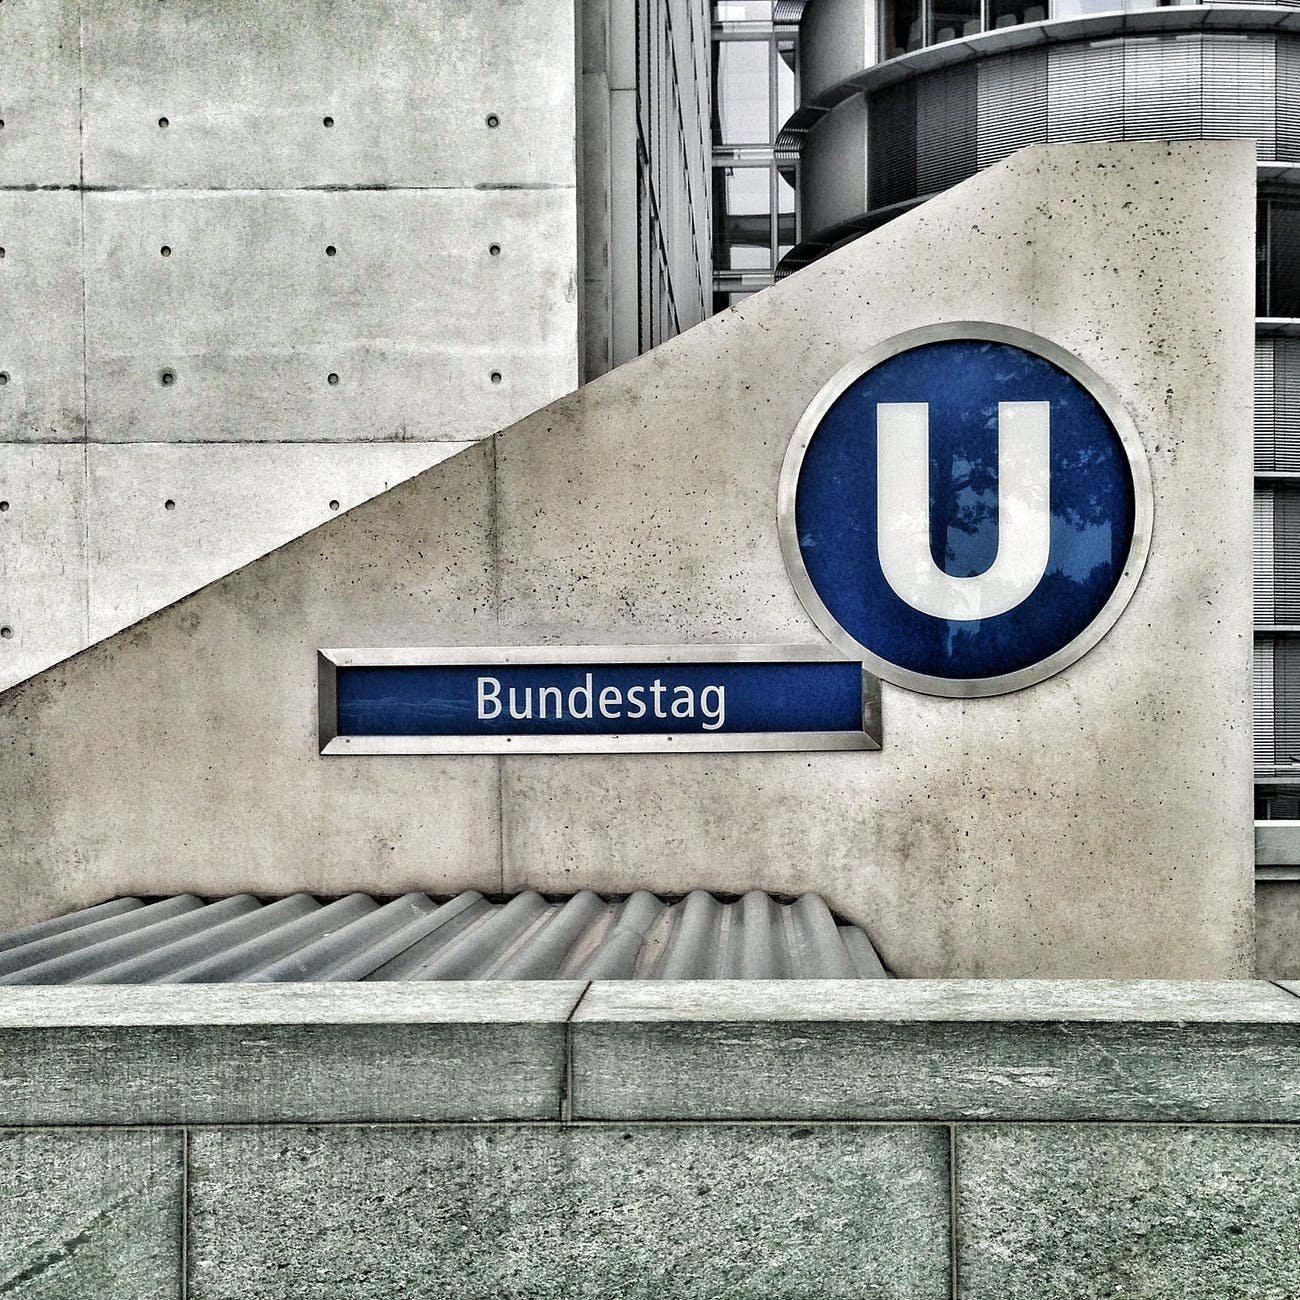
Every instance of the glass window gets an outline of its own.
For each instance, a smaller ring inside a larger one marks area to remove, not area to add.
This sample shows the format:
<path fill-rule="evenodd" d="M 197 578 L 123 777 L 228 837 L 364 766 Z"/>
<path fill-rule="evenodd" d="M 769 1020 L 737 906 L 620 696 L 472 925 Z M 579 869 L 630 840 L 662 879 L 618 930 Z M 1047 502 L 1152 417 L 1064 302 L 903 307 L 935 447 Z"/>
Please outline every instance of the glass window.
<path fill-rule="evenodd" d="M 981 30 L 980 0 L 932 0 L 930 8 L 928 42 L 941 43 L 977 33 Z"/>
<path fill-rule="evenodd" d="M 769 143 L 772 137 L 769 102 L 769 42 L 765 40 L 730 40 L 723 38 L 713 42 L 714 84 L 715 143 L 726 144 Z"/>
<path fill-rule="evenodd" d="M 882 0 L 881 12 L 881 58 L 891 58 L 921 47 L 922 41 L 921 0 Z"/>
<path fill-rule="evenodd" d="M 776 130 L 794 113 L 796 106 L 796 47 L 793 40 L 778 40 L 777 45 L 777 55 L 775 63 L 776 79 Z"/>
<path fill-rule="evenodd" d="M 1030 22 L 1044 21 L 1048 15 L 1045 3 L 1026 3 L 1026 0 L 989 0 L 988 19 L 990 29 L 995 30 Z"/>
<path fill-rule="evenodd" d="M 714 9 L 714 22 L 748 22 L 755 21 L 770 22 L 772 18 L 772 0 L 715 0 Z"/>
<path fill-rule="evenodd" d="M 769 269 L 772 265 L 771 242 L 771 224 L 770 169 L 765 166 L 716 168 L 714 173 L 715 237 L 715 264 L 719 270 Z"/>
<path fill-rule="evenodd" d="M 1260 243 L 1263 254 L 1257 285 L 1258 310 L 1261 315 L 1273 317 L 1300 317 L 1300 206 L 1270 200 L 1259 217 Z"/>
<path fill-rule="evenodd" d="M 778 261 L 791 251 L 797 241 L 796 220 L 796 174 L 794 166 L 783 166 L 777 169 L 776 183 L 777 199 L 777 255 Z"/>

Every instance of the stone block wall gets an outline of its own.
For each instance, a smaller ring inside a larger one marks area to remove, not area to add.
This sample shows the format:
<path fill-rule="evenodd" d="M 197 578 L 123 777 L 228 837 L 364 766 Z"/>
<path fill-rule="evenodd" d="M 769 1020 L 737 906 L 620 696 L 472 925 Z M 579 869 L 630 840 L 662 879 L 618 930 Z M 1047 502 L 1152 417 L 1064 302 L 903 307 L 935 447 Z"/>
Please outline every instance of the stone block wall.
<path fill-rule="evenodd" d="M 567 983 L 9 990 L 0 1011 L 0 1222 L 0 1287 L 17 1296 L 280 1297 L 584 1296 L 977 1298 L 1292 1297 L 1300 1286 L 1293 1230 L 1300 1197 L 1300 988 L 1254 982 Z"/>

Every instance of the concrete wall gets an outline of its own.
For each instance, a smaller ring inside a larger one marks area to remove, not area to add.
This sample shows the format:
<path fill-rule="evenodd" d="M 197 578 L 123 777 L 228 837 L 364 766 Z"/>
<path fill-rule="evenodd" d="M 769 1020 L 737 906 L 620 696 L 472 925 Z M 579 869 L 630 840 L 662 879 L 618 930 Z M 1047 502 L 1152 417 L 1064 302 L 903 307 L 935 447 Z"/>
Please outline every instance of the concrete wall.
<path fill-rule="evenodd" d="M 879 1300 L 1074 1300 L 1102 1295 L 1207 1300 L 1293 1296 L 1300 1288 L 1294 1224 L 1300 1207 L 1299 997 L 1267 984 L 754 983 L 572 983 L 7 990 L 0 1009 L 0 1277 L 18 1296 L 214 1300 L 291 1297 L 496 1296 L 873 1297 Z"/>
<path fill-rule="evenodd" d="M 374 0 L 343 6 L 324 0 L 232 5 L 200 0 L 9 0 L 0 9 L 5 78 L 0 176 L 0 501 L 0 685 L 7 685 L 160 607 L 572 389 L 579 379 L 576 5 L 539 0 Z"/>
<path fill-rule="evenodd" d="M 0 698 L 0 808 L 5 808 L 3 882 L 17 924 L 122 893 L 495 889 L 814 890 L 866 929 L 888 965 L 900 975 L 1247 975 L 1251 967 L 1252 837 L 1249 732 L 1253 152 L 1248 144 L 1050 146 L 1021 154 L 752 300 Z M 1155 534 L 1146 572 L 1126 612 L 1100 645 L 1067 671 L 1025 692 L 969 703 L 884 689 L 881 753 L 473 758 L 318 756 L 314 664 L 318 647 L 452 644 L 820 642 L 785 576 L 774 523 L 778 469 L 801 411 L 842 364 L 896 332 L 942 319 L 988 320 L 1032 330 L 1075 353 L 1113 388 L 1141 432 L 1155 485 Z"/>

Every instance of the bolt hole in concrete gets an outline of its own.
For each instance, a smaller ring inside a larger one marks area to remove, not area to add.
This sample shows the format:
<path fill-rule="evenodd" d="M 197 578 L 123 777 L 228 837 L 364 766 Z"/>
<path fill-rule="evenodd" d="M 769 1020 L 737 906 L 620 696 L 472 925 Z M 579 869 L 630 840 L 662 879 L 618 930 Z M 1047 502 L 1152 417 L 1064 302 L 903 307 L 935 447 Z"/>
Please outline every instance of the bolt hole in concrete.
<path fill-rule="evenodd" d="M 494 112 L 486 117 L 486 124 L 488 128 L 493 129 L 497 128 L 500 123 L 499 117 Z"/>
<path fill-rule="evenodd" d="M 170 511 L 174 510 L 176 507 L 176 503 L 174 499 L 167 498 L 164 502 L 164 509 Z"/>
<path fill-rule="evenodd" d="M 327 377 L 327 381 L 331 386 L 339 384 L 339 375 L 336 373 L 330 372 Z"/>
<path fill-rule="evenodd" d="M 334 118 L 331 116 L 325 116 L 323 119 L 323 126 L 326 128 L 332 128 L 334 125 Z"/>
<path fill-rule="evenodd" d="M 168 117 L 160 117 L 158 120 L 158 124 L 159 128 L 164 129 L 170 125 Z"/>
<path fill-rule="evenodd" d="M 329 509 L 332 511 L 337 511 L 340 507 L 340 502 L 333 498 L 329 503 Z"/>
<path fill-rule="evenodd" d="M 0 371 L 0 386 L 8 385 L 9 380 L 9 376 L 8 372 Z"/>
<path fill-rule="evenodd" d="M 6 250 L 2 247 L 0 247 L 0 259 L 3 259 L 6 255 Z"/>
<path fill-rule="evenodd" d="M 13 629 L 9 626 L 0 627 L 0 638 L 9 639 L 13 636 Z"/>
<path fill-rule="evenodd" d="M 325 250 L 326 255 L 329 257 L 334 257 L 337 253 L 337 248 L 333 245 L 328 245 Z"/>
<path fill-rule="evenodd" d="M 161 384 L 165 386 L 172 386 L 175 382 L 176 376 L 174 372 L 170 370 L 162 370 L 160 377 Z"/>
<path fill-rule="evenodd" d="M 170 246 L 163 245 L 160 250 L 160 253 L 162 257 L 166 258 L 171 256 L 172 250 Z"/>
<path fill-rule="evenodd" d="M 500 384 L 502 381 L 502 373 L 494 370 L 490 375 L 490 380 L 492 384 Z"/>
<path fill-rule="evenodd" d="M 489 247 L 489 254 L 493 257 L 499 256 L 501 251 L 501 245 L 493 243 Z"/>
<path fill-rule="evenodd" d="M 10 507 L 10 503 L 6 500 L 0 500 L 0 513 L 7 512 Z"/>

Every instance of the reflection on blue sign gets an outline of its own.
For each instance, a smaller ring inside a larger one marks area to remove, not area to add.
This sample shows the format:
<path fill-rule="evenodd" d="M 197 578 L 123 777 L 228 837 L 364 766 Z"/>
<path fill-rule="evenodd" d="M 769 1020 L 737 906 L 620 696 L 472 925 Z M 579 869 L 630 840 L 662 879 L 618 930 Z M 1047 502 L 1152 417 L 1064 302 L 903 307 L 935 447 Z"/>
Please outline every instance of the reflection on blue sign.
<path fill-rule="evenodd" d="M 1137 520 L 1150 501 L 1139 497 L 1130 454 L 1107 410 L 1078 378 L 1036 351 L 992 338 L 946 338 L 897 351 L 844 385 L 806 438 L 793 487 L 793 527 L 787 522 L 787 561 L 815 620 L 845 649 L 845 633 L 882 675 L 908 686 L 950 694 L 985 694 L 1029 684 L 1081 654 L 1109 628 L 1137 577 Z M 1127 580 L 1123 598 L 1111 599 Z"/>
<path fill-rule="evenodd" d="M 694 736 L 824 732 L 863 733 L 863 676 L 861 663 L 837 660 L 798 662 L 726 662 L 339 666 L 336 673 L 337 736 L 402 737 L 575 737 L 625 735 Z"/>

